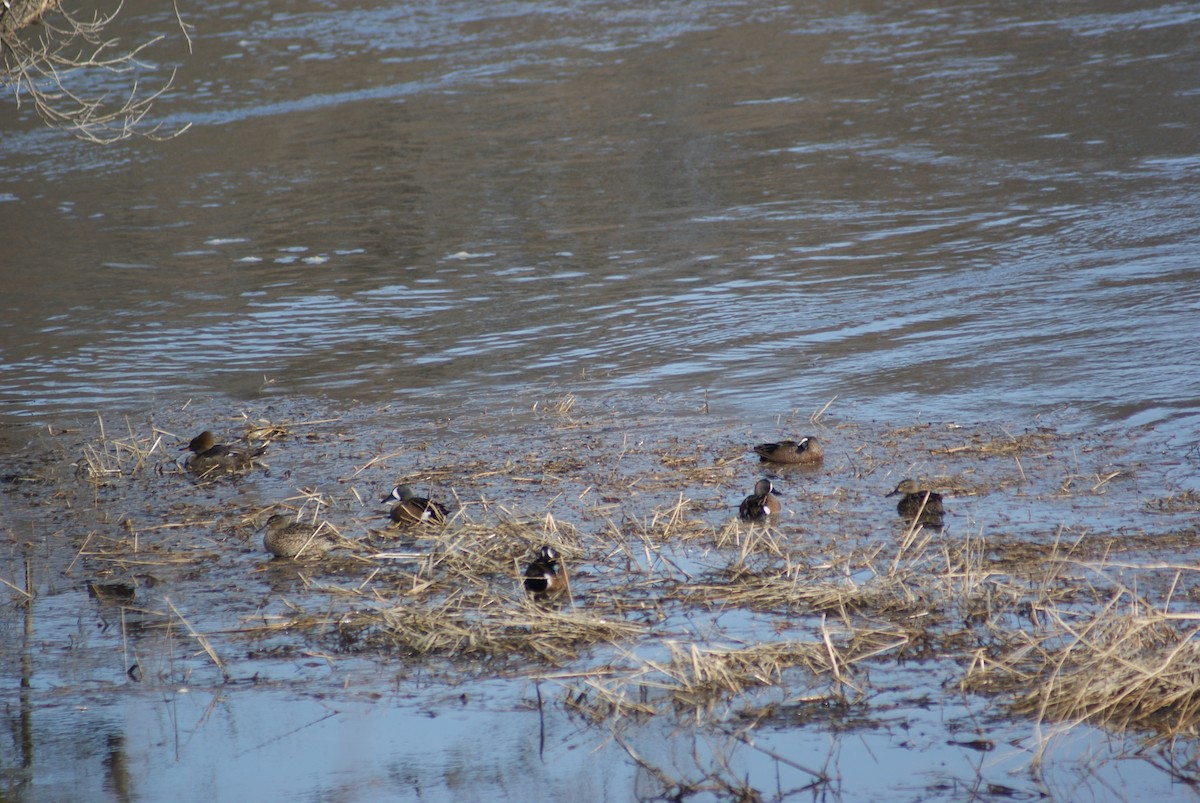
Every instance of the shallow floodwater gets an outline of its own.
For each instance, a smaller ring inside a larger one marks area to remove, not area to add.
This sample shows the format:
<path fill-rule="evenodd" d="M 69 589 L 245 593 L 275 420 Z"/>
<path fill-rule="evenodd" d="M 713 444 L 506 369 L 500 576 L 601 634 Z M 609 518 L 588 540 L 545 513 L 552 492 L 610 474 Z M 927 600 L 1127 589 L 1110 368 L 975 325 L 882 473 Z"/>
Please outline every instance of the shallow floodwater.
<path fill-rule="evenodd" d="M 1200 9 L 1185 3 L 816 3 L 681 2 L 640 9 L 610 1 L 404 4 L 256 2 L 179 5 L 194 43 L 189 54 L 169 3 L 126 2 L 118 31 L 127 45 L 166 35 L 145 57 L 144 86 L 179 72 L 147 120 L 191 129 L 176 139 L 91 145 L 42 128 L 29 107 L 0 106 L 0 443 L 23 444 L 32 426 L 153 421 L 179 435 L 238 415 L 331 417 L 368 406 L 353 456 L 421 443 L 407 470 L 440 463 L 439 443 L 467 433 L 452 422 L 472 411 L 523 409 L 573 392 L 585 408 L 654 415 L 665 437 L 688 437 L 705 449 L 709 413 L 722 443 L 799 433 L 825 403 L 838 421 L 1024 422 L 1053 418 L 1063 430 L 1152 431 L 1173 490 L 1197 489 L 1195 444 L 1200 423 Z M 9 540 L 3 564 L 4 642 L 26 646 L 5 687 L 5 794 L 32 799 L 529 798 L 531 780 L 549 796 L 612 800 L 666 794 L 615 744 L 550 705 L 541 718 L 532 679 L 455 684 L 396 674 L 386 663 L 309 655 L 229 657 L 234 683 L 223 684 L 202 657 L 160 672 L 170 683 L 126 685 L 122 622 L 92 599 L 51 543 L 71 526 L 13 508 L 0 512 Z M 827 732 L 820 724 L 754 732 L 756 744 L 839 779 L 819 791 L 834 798 L 959 799 L 971 796 L 1187 795 L 1152 762 L 1099 760 L 1122 751 L 1101 732 L 1078 728 L 1035 784 L 1029 780 L 1031 727 L 996 715 L 989 700 L 941 693 L 937 674 L 860 727 Z M 638 737 L 680 779 L 731 761 L 735 777 L 778 778 L 778 798 L 812 780 L 746 745 L 686 731 Z M 271 482 L 252 479 L 218 503 L 257 506 L 328 478 L 286 463 Z M 33 615 L 20 608 L 27 544 L 59 574 L 42 575 Z M 999 747 L 987 755 L 947 734 L 985 732 Z M 147 517 L 211 495 L 141 501 Z M 288 599 L 303 588 L 255 584 L 263 598 Z M 853 445 L 841 444 L 837 466 L 858 465 Z M 971 514 L 983 526 L 1004 513 L 1000 507 Z M 183 648 L 174 641 L 153 651 L 167 662 Z M 840 479 L 828 475 L 816 492 L 833 493 Z"/>

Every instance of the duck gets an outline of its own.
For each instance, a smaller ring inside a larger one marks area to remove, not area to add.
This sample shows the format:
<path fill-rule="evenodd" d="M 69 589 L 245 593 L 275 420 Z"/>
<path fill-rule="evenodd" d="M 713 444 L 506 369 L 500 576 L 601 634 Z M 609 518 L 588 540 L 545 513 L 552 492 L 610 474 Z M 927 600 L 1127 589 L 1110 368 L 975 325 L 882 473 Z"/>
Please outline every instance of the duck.
<path fill-rule="evenodd" d="M 543 545 L 539 550 L 537 556 L 525 569 L 523 583 L 526 592 L 536 599 L 548 599 L 558 596 L 566 587 L 565 573 L 560 570 L 559 557 L 557 551 L 549 545 Z"/>
<path fill-rule="evenodd" d="M 942 495 L 927 488 L 915 480 L 905 479 L 898 484 L 895 489 L 886 495 L 888 497 L 903 494 L 897 505 L 897 513 L 905 519 L 916 520 L 920 524 L 939 528 L 943 526 L 944 505 Z"/>
<path fill-rule="evenodd" d="M 823 451 L 821 445 L 814 437 L 808 436 L 797 441 L 786 440 L 778 442 L 760 444 L 753 447 L 753 451 L 759 455 L 761 462 L 771 462 L 788 464 L 819 465 L 823 460 Z"/>
<path fill-rule="evenodd" d="M 205 430 L 195 437 L 179 451 L 190 450 L 193 454 L 189 455 L 185 463 L 186 467 L 197 474 L 205 475 L 248 470 L 253 466 L 255 459 L 261 457 L 267 449 L 267 444 L 257 447 L 245 448 L 217 443 L 212 432 Z"/>
<path fill-rule="evenodd" d="M 411 524 L 426 522 L 431 523 L 444 523 L 448 514 L 447 509 L 441 504 L 424 497 L 417 496 L 408 485 L 401 484 L 394 487 L 390 493 L 381 499 L 381 503 L 398 502 L 390 508 L 389 516 L 394 523 Z"/>
<path fill-rule="evenodd" d="M 281 514 L 274 514 L 267 520 L 263 543 L 265 549 L 277 558 L 292 559 L 302 556 L 316 556 L 325 553 L 338 546 L 338 540 L 332 532 L 319 525 L 297 521 L 289 515 Z"/>
<path fill-rule="evenodd" d="M 778 495 L 769 479 L 763 478 L 756 482 L 754 492 L 742 501 L 739 508 L 739 517 L 746 521 L 760 521 L 776 515 L 780 512 L 781 506 L 777 497 Z"/>

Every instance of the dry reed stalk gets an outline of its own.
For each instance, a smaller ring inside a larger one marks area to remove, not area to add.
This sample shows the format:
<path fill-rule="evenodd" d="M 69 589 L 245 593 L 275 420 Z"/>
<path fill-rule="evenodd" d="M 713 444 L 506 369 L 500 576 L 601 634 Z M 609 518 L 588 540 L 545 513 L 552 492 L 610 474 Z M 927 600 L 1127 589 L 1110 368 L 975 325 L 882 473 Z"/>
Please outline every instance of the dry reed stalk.
<path fill-rule="evenodd" d="M 33 600 L 33 594 L 29 591 L 18 586 L 9 581 L 0 578 L 0 583 L 8 587 L 22 596 L 27 600 Z"/>
<path fill-rule="evenodd" d="M 809 420 L 810 424 L 817 425 L 821 419 L 839 396 L 836 393 L 829 401 L 824 404 L 821 408 L 810 415 Z"/>
<path fill-rule="evenodd" d="M 108 436 L 102 417 L 97 415 L 100 432 L 98 443 L 86 443 L 83 448 L 83 468 L 90 481 L 95 485 L 102 485 L 113 479 L 137 476 L 147 470 L 150 459 L 154 453 L 161 450 L 162 438 L 158 430 L 152 430 L 152 436 L 139 436 L 133 432 L 132 424 L 126 419 L 128 438 L 124 440 Z"/>
<path fill-rule="evenodd" d="M 536 413 L 540 408 L 560 417 L 567 418 L 577 402 L 577 398 L 573 393 L 568 393 L 558 399 L 553 401 L 536 401 L 532 407 L 532 411 Z"/>
<path fill-rule="evenodd" d="M 983 441 L 983 435 L 975 435 L 972 443 L 931 450 L 935 454 L 958 455 L 965 453 L 973 453 L 983 455 L 993 455 L 1010 456 L 1033 451 L 1044 451 L 1060 437 L 1050 432 L 1034 432 Z"/>
<path fill-rule="evenodd" d="M 701 648 L 693 643 L 684 644 L 672 641 L 667 643 L 671 655 L 668 663 L 647 661 L 643 670 L 656 673 L 666 678 L 655 685 L 670 692 L 675 702 L 691 706 L 730 694 L 738 694 L 752 686 L 770 686 L 782 682 L 784 670 L 801 665 L 815 674 L 838 669 L 827 661 L 829 654 L 824 645 L 816 643 L 784 642 L 761 644 L 739 649 Z M 642 681 L 643 685 L 651 685 L 650 681 Z"/>
<path fill-rule="evenodd" d="M 203 650 L 221 673 L 225 680 L 229 679 L 229 674 L 224 664 L 216 653 L 207 637 L 193 628 L 189 621 L 183 616 L 170 599 L 163 597 L 165 601 L 177 618 L 187 629 L 189 633 L 201 646 Z"/>
<path fill-rule="evenodd" d="M 656 509 L 653 513 L 651 521 L 647 529 L 656 533 L 661 541 L 665 541 L 675 538 L 685 539 L 698 537 L 701 533 L 705 533 L 709 528 L 704 522 L 697 520 L 690 520 L 686 518 L 691 501 L 680 492 L 676 502 L 672 507 L 665 509 Z"/>
<path fill-rule="evenodd" d="M 821 640 L 812 642 L 786 641 L 761 643 L 741 648 L 704 647 L 692 642 L 666 641 L 670 656 L 665 660 L 640 659 L 628 653 L 624 660 L 633 666 L 621 672 L 597 672 L 583 677 L 584 688 L 568 687 L 574 708 L 594 720 L 619 720 L 623 718 L 686 712 L 700 723 L 711 716 L 715 706 L 722 705 L 754 688 L 785 686 L 788 670 L 805 669 L 813 679 L 827 675 L 833 679 L 839 699 L 846 687 L 861 692 L 850 680 L 851 666 L 903 648 L 910 641 L 907 635 L 891 630 L 864 628 L 839 635 L 836 644 L 833 633 L 825 628 Z"/>
<path fill-rule="evenodd" d="M 978 653 L 961 683 L 965 689 L 1011 693 L 1013 713 L 1033 716 L 1040 724 L 1049 721 L 1072 723 L 1090 722 L 1118 732 L 1134 730 L 1156 733 L 1156 739 L 1197 738 L 1200 731 L 1200 613 L 1173 614 L 1146 602 L 1127 587 L 1119 586 L 1099 609 L 1085 612 L 1047 602 L 1039 608 L 1041 626 L 1034 632 L 1010 634 L 1006 650 L 995 656 Z"/>
<path fill-rule="evenodd" d="M 643 632 L 642 626 L 629 622 L 609 620 L 589 612 L 557 610 L 531 604 L 514 607 L 510 601 L 506 606 L 494 595 L 464 592 L 451 595 L 439 602 L 418 601 L 414 604 L 393 605 L 368 612 L 358 612 L 338 623 L 343 631 L 351 628 L 364 636 L 370 646 L 419 655 L 441 655 L 454 658 L 475 657 L 504 660 L 514 658 L 533 659 L 560 666 L 580 655 L 583 650 L 599 644 L 620 642 L 634 638 Z"/>

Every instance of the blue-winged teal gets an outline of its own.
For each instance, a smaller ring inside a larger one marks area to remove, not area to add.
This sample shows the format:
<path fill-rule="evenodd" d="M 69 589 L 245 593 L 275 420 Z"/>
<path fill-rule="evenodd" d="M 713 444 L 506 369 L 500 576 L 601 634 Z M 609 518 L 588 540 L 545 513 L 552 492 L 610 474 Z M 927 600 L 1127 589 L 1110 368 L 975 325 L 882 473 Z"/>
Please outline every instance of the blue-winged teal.
<path fill-rule="evenodd" d="M 739 509 L 740 518 L 747 521 L 759 521 L 778 514 L 781 508 L 777 495 L 770 480 L 765 478 L 757 481 L 754 489 L 754 493 L 746 497 L 741 503 Z"/>
<path fill-rule="evenodd" d="M 565 577 L 560 567 L 557 551 L 553 547 L 544 545 L 539 550 L 537 558 L 530 563 L 525 570 L 523 583 L 526 591 L 536 599 L 552 598 L 557 596 L 565 589 L 566 583 Z"/>
<path fill-rule="evenodd" d="M 276 557 L 289 559 L 301 556 L 318 556 L 338 546 L 338 540 L 334 534 L 320 526 L 296 521 L 291 516 L 283 514 L 274 514 L 267 520 L 263 543 L 266 550 Z"/>
<path fill-rule="evenodd" d="M 760 456 L 760 462 L 770 462 L 792 464 L 817 465 L 823 461 L 823 450 L 818 441 L 812 437 L 804 437 L 798 441 L 786 440 L 775 443 L 766 443 L 757 445 L 752 450 Z"/>
<path fill-rule="evenodd" d="M 245 448 L 216 443 L 212 432 L 206 430 L 191 440 L 181 451 L 189 450 L 193 453 L 186 460 L 186 467 L 196 473 L 203 475 L 246 470 L 254 466 L 254 460 L 264 454 L 267 448 L 265 444 L 259 447 Z"/>
<path fill-rule="evenodd" d="M 888 497 L 903 494 L 897 505 L 897 512 L 901 517 L 911 520 L 916 519 L 920 524 L 939 528 L 943 526 L 944 505 L 942 495 L 926 488 L 913 479 L 905 479 L 898 484 L 895 489 L 886 495 Z"/>
<path fill-rule="evenodd" d="M 424 522 L 435 523 L 443 523 L 447 517 L 447 509 L 439 503 L 416 495 L 408 485 L 398 485 L 387 495 L 381 499 L 381 503 L 398 502 L 391 507 L 390 514 L 391 521 L 404 524 L 412 524 Z"/>

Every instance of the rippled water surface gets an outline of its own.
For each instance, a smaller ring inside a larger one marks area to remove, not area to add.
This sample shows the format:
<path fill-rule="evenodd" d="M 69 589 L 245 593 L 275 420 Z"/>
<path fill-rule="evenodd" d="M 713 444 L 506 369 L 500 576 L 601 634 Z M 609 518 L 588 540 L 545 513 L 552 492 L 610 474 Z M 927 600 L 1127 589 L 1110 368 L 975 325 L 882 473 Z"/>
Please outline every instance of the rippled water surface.
<path fill-rule="evenodd" d="M 1200 410 L 1200 6 L 1181 2 L 718 2 L 543 2 L 333 3 L 299 0 L 178 4 L 192 36 L 190 54 L 170 3 L 126 2 L 118 32 L 126 44 L 167 37 L 145 53 L 141 81 L 154 88 L 177 66 L 176 82 L 147 118 L 183 135 L 97 146 L 43 128 L 29 106 L 0 101 L 0 423 L 7 427 L 184 408 L 196 398 L 212 419 L 273 403 L 376 407 L 390 428 L 475 409 L 522 409 L 562 394 L 660 414 L 706 406 L 723 427 L 757 428 L 830 406 L 843 421 L 1027 422 L 1055 410 L 1080 429 L 1153 427 L 1173 441 L 1174 476 L 1193 476 Z M 479 719 L 456 720 L 457 691 L 438 686 L 426 705 L 420 677 L 381 694 L 381 667 L 339 666 L 337 697 L 225 687 L 88 697 L 97 666 L 60 678 L 36 654 L 37 676 L 73 690 L 55 704 L 50 687 L 19 691 L 23 724 L 39 698 L 49 731 L 12 737 L 40 747 L 38 798 L 161 796 L 184 780 L 220 797 L 293 795 L 368 800 L 405 790 L 437 800 L 479 792 L 524 800 L 530 776 L 562 796 L 623 800 L 645 781 L 611 742 L 592 760 L 595 741 L 566 717 L 549 722 L 554 773 L 527 746 L 546 735 L 527 688 L 472 686 L 489 708 Z M 812 761 L 846 769 L 846 795 L 964 798 L 980 756 L 942 738 L 946 723 L 987 719 L 987 703 L 947 699 L 828 746 L 818 731 Z M 45 588 L 39 610 L 58 626 L 33 643 L 126 649 L 109 629 L 96 634 Z M 1173 780 L 1140 767 L 1084 781 L 1086 789 L 1176 791 Z M 12 519 L 5 588 L 25 564 L 17 542 L 41 525 Z M 474 761 L 494 727 L 517 733 L 481 770 Z M 662 741 L 683 765 L 724 746 Z M 1106 741 L 1090 731 L 1061 749 L 1083 762 Z M 1024 759 L 1005 754 L 985 777 L 1024 772 Z M 791 731 L 758 736 L 770 750 L 794 748 Z M 314 655 L 281 671 L 290 680 L 323 665 Z M 1059 799 L 1071 799 L 1072 777 L 1047 781 Z M 269 491 L 283 496 L 299 485 L 284 471 Z M 910 748 L 917 743 L 924 765 L 910 785 Z M 80 75 L 80 92 L 112 85 Z M 295 773 L 293 744 L 313 769 Z M 691 421 L 686 436 L 703 442 L 703 425 Z M 842 444 L 839 467 L 859 458 Z M 178 502 L 150 498 L 146 511 Z"/>
<path fill-rule="evenodd" d="M 128 38 L 167 32 L 157 76 L 178 61 L 177 86 L 154 107 L 157 119 L 194 128 L 171 142 L 137 140 L 102 148 L 41 130 L 27 108 L 0 107 L 4 180 L 0 400 L 9 418 L 146 406 L 202 394 L 245 399 L 283 393 L 408 400 L 425 409 L 468 398 L 520 398 L 536 382 L 579 390 L 691 393 L 751 418 L 818 408 L 835 395 L 864 415 L 990 418 L 999 407 L 1020 414 L 1071 405 L 1100 422 L 1195 422 L 1198 312 L 1200 15 L 1190 4 L 945 4 L 884 3 L 772 5 L 694 2 L 641 10 L 607 2 L 355 6 L 294 3 L 229 4 L 183 9 L 194 29 L 194 54 L 187 54 L 170 13 L 143 2 L 124 11 Z"/>

